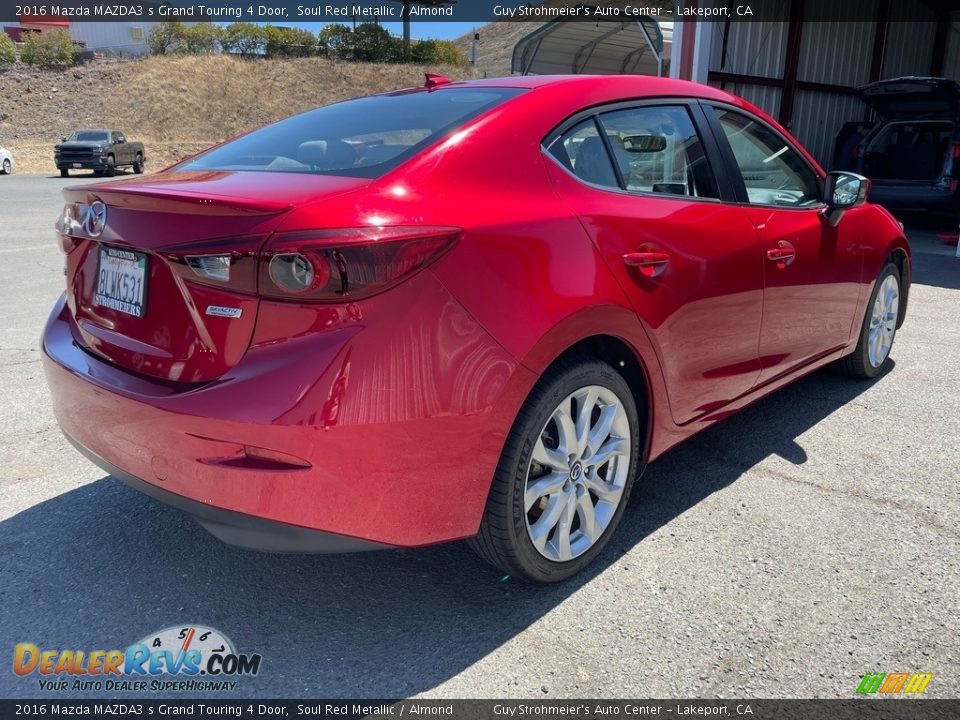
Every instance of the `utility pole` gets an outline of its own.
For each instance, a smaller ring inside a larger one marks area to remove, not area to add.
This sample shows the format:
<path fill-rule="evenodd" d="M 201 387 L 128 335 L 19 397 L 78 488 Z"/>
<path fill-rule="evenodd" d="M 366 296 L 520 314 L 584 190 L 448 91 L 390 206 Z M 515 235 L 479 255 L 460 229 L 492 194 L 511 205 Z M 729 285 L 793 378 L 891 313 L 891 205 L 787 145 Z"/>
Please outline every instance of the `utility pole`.
<path fill-rule="evenodd" d="M 387 0 L 391 2 L 400 2 L 402 5 L 401 15 L 403 24 L 403 35 L 404 57 L 405 61 L 410 62 L 411 56 L 410 10 L 412 6 L 430 7 L 435 8 L 455 4 L 457 0 Z"/>

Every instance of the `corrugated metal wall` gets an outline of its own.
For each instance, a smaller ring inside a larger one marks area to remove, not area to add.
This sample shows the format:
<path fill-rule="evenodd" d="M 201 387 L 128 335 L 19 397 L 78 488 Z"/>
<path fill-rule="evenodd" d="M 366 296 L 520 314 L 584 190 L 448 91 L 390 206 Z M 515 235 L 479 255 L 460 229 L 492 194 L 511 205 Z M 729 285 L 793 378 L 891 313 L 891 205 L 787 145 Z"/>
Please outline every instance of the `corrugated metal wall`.
<path fill-rule="evenodd" d="M 848 121 L 864 119 L 866 110 L 861 100 L 855 96 L 799 90 L 795 97 L 793 119 L 791 130 L 804 147 L 828 169 L 831 162 L 835 138 L 840 128 Z"/>
<path fill-rule="evenodd" d="M 960 23 L 954 22 L 951 26 L 948 32 L 944 62 L 942 72 L 944 77 L 960 80 Z"/>
<path fill-rule="evenodd" d="M 882 77 L 889 78 L 911 75 L 929 75 L 936 30 L 935 14 L 925 6 L 920 6 L 917 10 L 917 17 L 930 17 L 929 21 L 921 21 L 896 23 L 896 31 L 888 33 L 888 41 L 884 57 Z"/>
<path fill-rule="evenodd" d="M 818 18 L 817 22 L 805 22 L 802 29 L 798 73 L 798 79 L 837 85 L 856 86 L 867 82 L 869 78 L 876 24 L 873 20 L 865 21 L 859 18 L 875 16 L 878 0 L 849 0 L 839 3 L 834 0 L 815 0 L 806 3 L 806 15 Z"/>
<path fill-rule="evenodd" d="M 783 3 L 776 12 L 783 15 L 783 22 L 732 22 L 728 24 L 721 22 L 704 23 L 703 27 L 709 28 L 712 32 L 710 70 L 782 79 L 787 38 L 789 3 Z M 724 39 L 726 39 L 726 53 L 724 58 Z"/>
<path fill-rule="evenodd" d="M 775 116 L 781 100 L 782 91 L 779 87 L 763 86 L 741 83 L 725 83 L 723 89 L 746 100 L 770 114 Z M 710 83 L 718 87 L 720 83 Z"/>
<path fill-rule="evenodd" d="M 805 0 L 805 17 L 817 18 L 817 22 L 805 22 L 801 32 L 797 81 L 855 89 L 870 81 L 876 22 L 859 18 L 876 17 L 879 0 Z M 778 22 L 712 23 L 709 71 L 783 79 L 789 24 L 790 2 L 775 4 L 784 20 Z M 867 109 L 857 97 L 848 92 L 806 88 L 795 93 L 790 129 L 822 164 L 829 167 L 835 136 L 846 121 L 866 119 Z M 908 75 L 929 75 L 936 30 L 935 13 L 918 0 L 898 0 L 898 8 L 921 17 L 930 17 L 930 21 L 894 22 L 889 24 L 881 76 L 887 78 Z M 781 88 L 743 83 L 726 83 L 725 89 L 743 97 L 776 117 L 779 112 L 782 93 Z M 949 33 L 943 75 L 960 79 L 960 23 L 956 23 Z M 766 4 L 775 0 L 756 0 L 753 4 Z M 725 56 L 722 49 L 724 38 L 727 44 Z"/>
<path fill-rule="evenodd" d="M 802 29 L 797 80 L 849 87 L 857 87 L 869 81 L 876 27 L 874 20 L 865 21 L 860 18 L 875 16 L 877 9 L 877 0 L 851 0 L 841 3 L 830 0 L 811 0 L 806 5 L 806 14 L 819 20 L 805 23 Z M 798 90 L 794 98 L 793 117 L 789 126 L 800 142 L 824 165 L 829 165 L 837 132 L 846 121 L 863 119 L 865 111 L 863 104 L 858 98 L 842 93 L 814 90 Z"/>

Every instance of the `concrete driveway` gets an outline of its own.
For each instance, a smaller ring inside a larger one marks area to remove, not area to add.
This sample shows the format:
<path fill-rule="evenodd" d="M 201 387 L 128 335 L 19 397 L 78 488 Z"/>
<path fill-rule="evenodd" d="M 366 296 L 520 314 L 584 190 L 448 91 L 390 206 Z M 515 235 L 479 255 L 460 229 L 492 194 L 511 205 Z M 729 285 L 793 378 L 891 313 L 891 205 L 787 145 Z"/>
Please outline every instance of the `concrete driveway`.
<path fill-rule="evenodd" d="M 14 175 L 0 178 L 0 363 L 4 402 L 0 481 L 0 651 L 9 659 L 16 642 L 63 649 L 121 649 L 151 632 L 175 624 L 201 623 L 221 630 L 243 651 L 263 654 L 262 672 L 239 683 L 235 696 L 524 697 L 851 697 L 863 672 L 933 671 L 928 697 L 960 696 L 960 452 L 960 262 L 928 232 L 912 232 L 917 264 L 909 317 L 894 346 L 895 367 L 876 381 L 859 383 L 824 372 L 808 377 L 692 440 L 651 465 L 613 542 L 588 573 L 565 585 L 541 589 L 502 578 L 460 546 L 347 556 L 273 556 L 240 551 L 221 544 L 183 516 L 104 476 L 69 446 L 55 426 L 38 358 L 38 340 L 45 317 L 63 285 L 62 262 L 51 226 L 61 206 L 60 188 L 87 180 Z M 0 666 L 0 697 L 43 697 L 36 678 L 19 677 Z"/>

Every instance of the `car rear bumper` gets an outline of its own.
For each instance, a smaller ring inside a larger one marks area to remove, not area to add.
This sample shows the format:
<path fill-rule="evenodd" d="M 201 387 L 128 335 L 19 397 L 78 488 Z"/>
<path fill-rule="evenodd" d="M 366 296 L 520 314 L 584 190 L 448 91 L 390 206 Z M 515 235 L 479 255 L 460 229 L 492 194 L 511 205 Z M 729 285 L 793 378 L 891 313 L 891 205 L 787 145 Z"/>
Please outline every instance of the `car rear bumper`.
<path fill-rule="evenodd" d="M 97 358 L 77 345 L 71 316 L 62 299 L 52 313 L 43 336 L 43 362 L 57 419 L 64 433 L 103 469 L 168 504 L 183 508 L 226 542 L 270 550 L 347 550 L 368 545 L 416 547 L 475 535 L 505 436 L 535 376 L 514 362 L 452 299 L 432 273 L 425 272 L 387 294 L 401 293 L 370 312 L 381 319 L 252 347 L 240 363 L 213 383 L 184 387 L 135 375 Z M 316 538 L 316 531 L 335 537 Z"/>
<path fill-rule="evenodd" d="M 209 532 L 225 543 L 253 550 L 268 552 L 313 553 L 340 553 L 387 549 L 391 546 L 305 528 L 235 512 L 197 501 L 167 491 L 160 487 L 133 476 L 101 458 L 65 433 L 68 441 L 89 460 L 109 474 L 132 488 L 191 516 Z"/>

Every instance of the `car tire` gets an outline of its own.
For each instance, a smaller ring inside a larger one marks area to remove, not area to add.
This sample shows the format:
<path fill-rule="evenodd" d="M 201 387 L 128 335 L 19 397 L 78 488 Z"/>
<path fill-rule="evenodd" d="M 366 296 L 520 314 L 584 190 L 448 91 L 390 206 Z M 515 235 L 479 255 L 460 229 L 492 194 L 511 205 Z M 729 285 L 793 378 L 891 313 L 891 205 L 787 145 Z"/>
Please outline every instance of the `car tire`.
<path fill-rule="evenodd" d="M 888 363 L 897 328 L 901 291 L 899 270 L 895 264 L 888 262 L 879 273 L 867 305 L 859 336 L 857 345 L 853 352 L 840 360 L 837 365 L 844 374 L 860 379 L 871 379 L 880 374 Z"/>
<path fill-rule="evenodd" d="M 640 424 L 635 400 L 627 381 L 612 367 L 594 359 L 563 360 L 540 379 L 521 409 L 510 432 L 497 467 L 477 536 L 468 542 L 484 561 L 513 576 L 539 583 L 565 581 L 589 564 L 603 549 L 619 523 L 627 503 L 640 458 Z M 609 460 L 591 464 L 589 460 L 609 455 Z"/>
<path fill-rule="evenodd" d="M 65 168 L 61 168 L 59 171 L 60 173 L 60 177 L 64 178 L 69 177 L 69 170 Z"/>
<path fill-rule="evenodd" d="M 144 163 L 142 155 L 138 153 L 132 167 L 135 174 L 143 174 L 144 170 Z"/>
<path fill-rule="evenodd" d="M 106 165 L 102 173 L 108 177 L 112 177 L 116 175 L 116 169 L 115 158 L 112 156 L 108 156 Z"/>
<path fill-rule="evenodd" d="M 12 165 L 10 159 L 4 159 L 2 165 L 2 174 L 6 175 L 10 175 L 12 172 Z"/>

